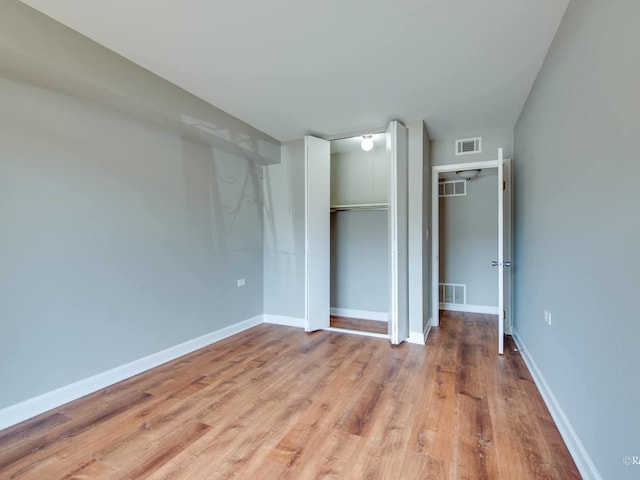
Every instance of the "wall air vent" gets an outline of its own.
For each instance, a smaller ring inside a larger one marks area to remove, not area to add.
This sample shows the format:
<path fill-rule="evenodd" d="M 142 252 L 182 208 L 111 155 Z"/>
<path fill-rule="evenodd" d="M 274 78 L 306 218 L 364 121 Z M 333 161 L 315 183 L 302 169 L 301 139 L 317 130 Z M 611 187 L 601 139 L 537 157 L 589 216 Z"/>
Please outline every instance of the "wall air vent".
<path fill-rule="evenodd" d="M 458 305 L 462 305 L 466 304 L 466 285 L 462 284 L 458 284 L 441 283 L 439 286 L 439 301 L 441 305 L 449 304 L 452 305 L 456 304 Z"/>
<path fill-rule="evenodd" d="M 439 197 L 466 196 L 466 180 L 454 180 L 452 181 L 439 181 Z"/>
<path fill-rule="evenodd" d="M 456 155 L 463 155 L 470 154 L 481 153 L 481 137 L 475 137 L 477 138 L 462 139 L 456 140 Z"/>

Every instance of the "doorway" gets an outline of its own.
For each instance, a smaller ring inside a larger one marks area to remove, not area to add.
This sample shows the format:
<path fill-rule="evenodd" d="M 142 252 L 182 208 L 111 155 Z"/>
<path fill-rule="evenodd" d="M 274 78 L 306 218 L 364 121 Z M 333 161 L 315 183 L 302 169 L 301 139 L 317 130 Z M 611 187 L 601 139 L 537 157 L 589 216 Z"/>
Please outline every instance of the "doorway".
<path fill-rule="evenodd" d="M 448 303 L 466 304 L 465 293 L 466 284 L 444 284 L 440 280 L 441 271 L 440 252 L 440 243 L 443 239 L 440 229 L 440 194 L 462 195 L 467 184 L 460 186 L 447 184 L 456 182 L 450 179 L 452 173 L 468 178 L 487 170 L 498 171 L 492 183 L 497 195 L 497 200 L 493 206 L 494 218 L 497 232 L 494 237 L 495 247 L 495 258 L 484 258 L 487 267 L 494 268 L 497 273 L 493 282 L 497 303 L 494 311 L 498 318 L 498 353 L 502 355 L 504 347 L 505 319 L 506 304 L 511 311 L 511 286 L 510 261 L 504 258 L 510 259 L 511 238 L 510 199 L 510 182 L 511 162 L 502 158 L 502 149 L 498 150 L 498 160 L 461 164 L 436 166 L 432 168 L 432 276 L 432 312 L 433 326 L 439 326 L 440 306 L 441 300 Z M 474 180 L 463 180 L 468 183 Z M 445 184 L 440 183 L 444 178 Z"/>

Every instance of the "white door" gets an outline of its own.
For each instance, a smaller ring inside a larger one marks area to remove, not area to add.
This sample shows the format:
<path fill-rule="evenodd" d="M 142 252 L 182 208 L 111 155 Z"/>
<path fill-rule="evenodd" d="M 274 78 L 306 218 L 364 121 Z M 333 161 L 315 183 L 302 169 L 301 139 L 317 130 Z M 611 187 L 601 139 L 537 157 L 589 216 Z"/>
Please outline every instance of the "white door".
<path fill-rule="evenodd" d="M 408 183 L 408 135 L 406 127 L 396 121 L 391 121 L 387 131 L 387 150 L 390 167 L 388 209 L 389 232 L 390 276 L 390 339 L 393 344 L 399 344 L 408 338 L 409 334 L 408 303 L 408 227 L 407 223 L 408 213 L 407 187 Z"/>
<path fill-rule="evenodd" d="M 305 276 L 305 330 L 309 332 L 329 327 L 330 315 L 330 142 L 316 137 L 305 136 Z"/>
<path fill-rule="evenodd" d="M 504 347 L 504 254 L 504 186 L 503 155 L 503 148 L 498 148 L 498 163 L 497 167 L 498 171 L 498 254 L 497 264 L 498 270 L 498 353 L 503 355 Z"/>
<path fill-rule="evenodd" d="M 504 159 L 503 168 L 503 179 L 505 186 L 503 193 L 504 209 L 503 207 L 504 223 L 504 246 L 503 250 L 504 258 L 504 287 L 504 306 L 505 304 L 504 333 L 507 335 L 513 335 L 513 296 L 512 287 L 513 283 L 511 267 L 511 261 L 513 254 L 512 228 L 513 222 L 512 193 L 513 189 L 512 180 L 512 164 L 511 159 Z"/>

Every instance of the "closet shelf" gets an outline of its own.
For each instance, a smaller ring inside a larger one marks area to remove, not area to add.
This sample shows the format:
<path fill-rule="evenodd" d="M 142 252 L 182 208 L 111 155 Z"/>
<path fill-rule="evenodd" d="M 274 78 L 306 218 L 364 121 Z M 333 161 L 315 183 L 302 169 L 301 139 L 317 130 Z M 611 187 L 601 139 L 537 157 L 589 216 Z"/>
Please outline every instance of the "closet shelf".
<path fill-rule="evenodd" d="M 388 203 L 372 203 L 370 204 L 359 204 L 337 205 L 330 205 L 330 212 L 343 211 L 357 211 L 388 210 Z"/>

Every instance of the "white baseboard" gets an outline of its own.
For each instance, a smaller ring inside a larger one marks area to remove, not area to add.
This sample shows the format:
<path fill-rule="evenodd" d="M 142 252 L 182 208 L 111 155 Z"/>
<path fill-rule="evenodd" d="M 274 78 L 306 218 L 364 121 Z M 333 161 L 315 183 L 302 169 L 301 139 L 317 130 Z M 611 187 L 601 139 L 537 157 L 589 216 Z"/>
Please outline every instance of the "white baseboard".
<path fill-rule="evenodd" d="M 424 327 L 423 332 L 410 332 L 410 337 L 409 335 L 408 342 L 410 343 L 422 345 L 426 345 L 426 340 L 430 331 L 431 327 L 431 317 L 428 322 Z"/>
<path fill-rule="evenodd" d="M 421 345 L 425 345 L 425 338 L 422 332 L 410 332 L 410 337 L 409 335 L 408 341 L 409 343 Z"/>
<path fill-rule="evenodd" d="M 525 345 L 515 330 L 512 335 L 517 346 L 552 417 L 580 473 L 584 480 L 603 480 L 601 476 L 561 407 Z"/>
<path fill-rule="evenodd" d="M 336 332 L 338 333 L 351 334 L 371 337 L 388 339 L 390 335 L 385 334 L 355 330 L 339 328 L 332 327 L 328 327 L 321 330 L 328 331 Z"/>
<path fill-rule="evenodd" d="M 0 409 L 0 430 L 16 424 L 111 385 L 158 366 L 199 349 L 263 323 L 263 316 L 259 315 L 250 319 L 240 322 L 169 348 L 107 371 L 73 383 L 13 405 Z"/>
<path fill-rule="evenodd" d="M 353 309 L 335 308 L 331 307 L 330 310 L 331 315 L 360 319 L 380 321 L 384 321 L 388 322 L 389 318 L 389 312 L 381 312 L 358 310 Z"/>
<path fill-rule="evenodd" d="M 443 310 L 472 313 L 489 314 L 498 315 L 498 307 L 492 306 L 473 305 L 463 304 L 456 304 L 440 303 L 439 308 Z"/>
<path fill-rule="evenodd" d="M 284 316 L 279 315 L 263 314 L 263 322 L 266 323 L 292 327 L 305 328 L 305 319 L 303 318 Z"/>

